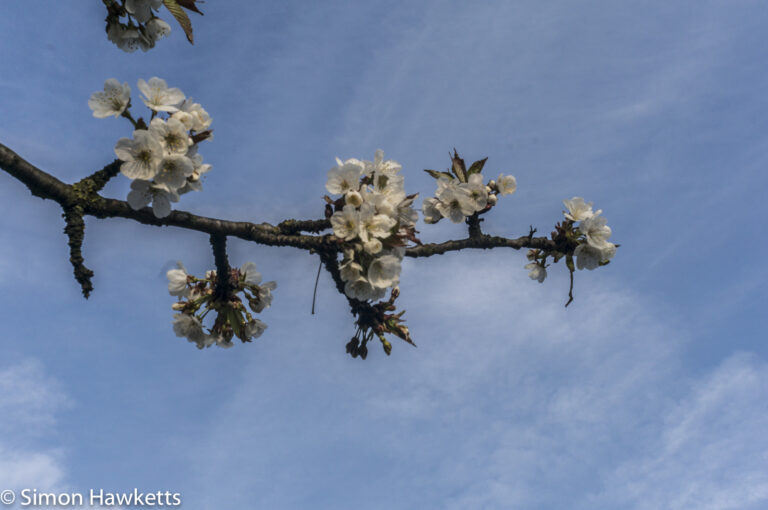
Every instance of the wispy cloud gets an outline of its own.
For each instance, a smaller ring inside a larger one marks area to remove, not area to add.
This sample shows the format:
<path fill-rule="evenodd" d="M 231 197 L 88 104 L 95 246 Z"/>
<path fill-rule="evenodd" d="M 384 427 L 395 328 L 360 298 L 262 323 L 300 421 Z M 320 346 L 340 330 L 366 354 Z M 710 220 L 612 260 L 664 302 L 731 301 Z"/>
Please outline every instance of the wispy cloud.
<path fill-rule="evenodd" d="M 363 369 L 344 367 L 347 392 L 330 383 L 321 371 L 343 370 L 339 363 L 323 357 L 320 365 L 301 375 L 292 369 L 280 376 L 260 366 L 245 376 L 216 417 L 215 432 L 193 457 L 209 472 L 221 473 L 203 484 L 225 483 L 231 489 L 227 501 L 233 504 L 247 500 L 297 509 L 312 495 L 318 508 L 334 508 L 340 500 L 368 508 L 563 508 L 718 508 L 738 508 L 768 501 L 760 468 L 768 444 L 753 442 L 768 421 L 768 412 L 758 403 L 764 395 L 768 366 L 747 355 L 737 355 L 701 378 L 690 377 L 683 363 L 682 348 L 690 338 L 673 315 L 606 280 L 579 289 L 574 308 L 562 310 L 561 276 L 541 286 L 527 279 L 524 270 L 507 254 L 490 255 L 482 267 L 473 264 L 469 255 L 445 259 L 439 267 L 421 265 L 403 289 L 419 349 L 398 345 L 392 360 L 375 351 Z M 293 493 L 291 473 L 303 480 L 302 496 Z M 697 506 L 708 494 L 721 505 Z M 510 265 L 501 277 L 488 277 L 490 271 Z M 258 480 L 249 486 L 239 474 L 247 472 Z M 367 459 L 362 473 L 351 459 Z"/>
<path fill-rule="evenodd" d="M 62 391 L 57 382 L 47 375 L 41 365 L 33 360 L 27 360 L 16 364 L 0 367 L 0 407 L 2 439 L 0 439 L 0 479 L 4 489 L 36 488 L 50 490 L 61 488 L 64 480 L 64 472 L 60 450 L 42 447 L 36 441 L 41 435 L 50 433 L 56 424 L 56 416 L 59 411 L 69 405 L 70 400 Z"/>

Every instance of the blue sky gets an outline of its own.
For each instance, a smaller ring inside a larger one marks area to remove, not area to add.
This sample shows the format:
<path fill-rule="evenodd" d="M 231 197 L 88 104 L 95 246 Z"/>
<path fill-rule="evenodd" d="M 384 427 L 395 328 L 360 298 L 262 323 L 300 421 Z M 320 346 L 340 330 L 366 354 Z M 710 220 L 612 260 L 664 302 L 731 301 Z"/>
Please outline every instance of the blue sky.
<path fill-rule="evenodd" d="M 768 180 L 768 71 L 763 63 L 768 9 L 763 2 L 530 2 L 206 2 L 204 17 L 193 17 L 197 44 L 190 47 L 178 28 L 149 53 L 123 54 L 105 39 L 102 3 L 28 1 L 0 6 L 0 142 L 62 180 L 73 182 L 114 159 L 114 142 L 132 131 L 125 120 L 93 119 L 86 100 L 110 76 L 131 84 L 137 102 L 136 80 L 159 76 L 203 104 L 212 117 L 215 139 L 200 148 L 212 168 L 202 193 L 185 195 L 178 207 L 195 213 L 256 222 L 321 216 L 326 173 L 337 157 L 371 159 L 378 148 L 403 165 L 407 191 L 432 196 L 435 182 L 421 169 L 446 167 L 453 146 L 470 161 L 488 156 L 487 175 L 514 174 L 519 186 L 484 222 L 486 232 L 517 237 L 532 225 L 547 233 L 561 217 L 561 200 L 578 194 L 602 209 L 621 248 L 608 268 L 576 274 L 575 302 L 566 310 L 567 273 L 557 265 L 543 286 L 527 279 L 524 253 L 504 251 L 456 253 L 404 263 L 400 302 L 419 348 L 396 343 L 389 359 L 376 348 L 365 362 L 347 357 L 343 346 L 355 330 L 345 303 L 325 274 L 318 289 L 318 314 L 309 315 L 317 259 L 303 252 L 231 241 L 232 264 L 255 261 L 265 278 L 279 281 L 273 306 L 262 315 L 270 329 L 253 344 L 203 352 L 173 335 L 165 272 L 178 259 L 197 275 L 214 266 L 205 235 L 119 220 L 87 221 L 85 261 L 96 273 L 91 300 L 83 300 L 72 277 L 57 204 L 32 197 L 20 183 L 0 172 L 0 301 L 4 326 L 0 375 L 0 489 L 180 491 L 184 508 L 375 509 L 759 509 L 768 507 L 768 371 L 764 304 L 766 227 L 759 215 Z M 464 237 L 462 227 L 443 222 L 420 228 L 423 241 Z M 129 180 L 118 176 L 104 192 L 124 199 Z"/>

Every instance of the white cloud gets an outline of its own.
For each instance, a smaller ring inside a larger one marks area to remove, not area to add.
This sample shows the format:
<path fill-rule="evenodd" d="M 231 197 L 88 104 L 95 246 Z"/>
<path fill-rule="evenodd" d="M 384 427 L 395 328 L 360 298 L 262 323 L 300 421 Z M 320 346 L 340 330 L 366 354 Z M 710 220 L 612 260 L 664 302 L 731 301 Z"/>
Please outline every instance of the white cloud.
<path fill-rule="evenodd" d="M 35 438 L 43 434 L 50 433 L 56 422 L 56 412 L 69 404 L 69 400 L 56 382 L 48 376 L 38 361 L 28 360 L 0 368 L 0 430 L 2 434 L 0 441 L 0 479 L 4 489 L 37 488 L 47 490 L 61 488 L 64 477 L 60 452 L 35 444 Z"/>
<path fill-rule="evenodd" d="M 414 350 L 399 342 L 391 359 L 374 349 L 366 364 L 341 363 L 337 352 L 293 369 L 287 356 L 280 371 L 258 362 L 216 414 L 211 437 L 193 454 L 206 494 L 227 492 L 227 505 L 247 501 L 286 508 L 300 508 L 312 494 L 318 508 L 336 508 L 340 501 L 369 508 L 575 508 L 623 508 L 728 509 L 766 503 L 768 482 L 760 469 L 767 457 L 768 442 L 759 439 L 768 421 L 763 401 L 768 374 L 767 365 L 745 355 L 735 356 L 699 381 L 688 376 L 681 357 L 688 338 L 684 328 L 662 309 L 592 273 L 577 280 L 577 301 L 568 310 L 562 309 L 567 280 L 555 270 L 544 286 L 528 280 L 520 253 L 485 253 L 481 267 L 472 254 L 448 255 L 436 265 L 414 260 L 407 265 L 402 296 L 419 349 Z M 300 492 L 294 491 L 297 478 L 303 484 Z M 506 266 L 503 276 L 491 271 Z"/>
<path fill-rule="evenodd" d="M 738 353 L 725 360 L 711 373 L 696 383 L 687 398 L 667 412 L 663 428 L 650 444 L 646 454 L 619 466 L 606 480 L 607 490 L 596 499 L 611 502 L 623 508 L 640 509 L 668 508 L 672 510 L 683 509 L 718 510 L 764 508 L 768 498 L 768 473 L 765 468 L 768 457 L 768 413 L 766 409 L 768 382 L 768 364 L 748 354 Z"/>

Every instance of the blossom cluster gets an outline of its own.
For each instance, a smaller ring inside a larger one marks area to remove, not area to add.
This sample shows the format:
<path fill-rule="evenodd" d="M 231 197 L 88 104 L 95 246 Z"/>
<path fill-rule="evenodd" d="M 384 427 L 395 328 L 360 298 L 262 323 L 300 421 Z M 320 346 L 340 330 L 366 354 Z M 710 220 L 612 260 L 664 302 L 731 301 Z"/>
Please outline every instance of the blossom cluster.
<path fill-rule="evenodd" d="M 342 196 L 335 201 L 325 197 L 335 210 L 330 218 L 335 236 L 344 243 L 343 256 L 340 266 L 341 279 L 346 283 L 344 289 L 347 296 L 363 301 L 378 300 L 384 297 L 387 288 L 394 287 L 398 284 L 407 240 L 415 241 L 415 225 L 419 214 L 411 207 L 417 195 L 406 195 L 404 188 L 404 179 L 399 173 L 402 167 L 397 162 L 383 159 L 383 151 L 377 150 L 373 161 L 363 161 L 355 159 L 337 160 L 337 166 L 329 170 L 326 188 L 330 193 Z"/>
<path fill-rule="evenodd" d="M 429 224 L 435 224 L 443 218 L 448 218 L 454 223 L 461 223 L 474 214 L 487 211 L 497 203 L 498 197 L 514 193 L 517 186 L 514 176 L 501 174 L 496 181 L 490 180 L 486 185 L 483 181 L 482 170 L 486 159 L 474 162 L 467 171 L 463 160 L 454 152 L 452 159 L 452 172 L 439 172 L 432 170 L 426 171 L 437 180 L 437 190 L 435 196 L 424 200 L 422 210 L 425 222 Z"/>
<path fill-rule="evenodd" d="M 170 33 L 171 29 L 170 25 L 155 14 L 163 5 L 163 0 L 124 0 L 121 5 L 112 2 L 107 19 L 107 26 L 106 30 L 108 39 L 120 49 L 126 52 L 133 52 L 139 49 L 145 52 L 154 47 L 156 42 Z"/>
<path fill-rule="evenodd" d="M 235 336 L 246 342 L 260 336 L 268 326 L 251 315 L 248 308 L 254 313 L 260 313 L 272 303 L 272 292 L 276 287 L 276 282 L 272 281 L 261 284 L 262 278 L 254 263 L 248 262 L 240 268 L 231 269 L 228 282 L 232 286 L 229 296 L 221 296 L 217 294 L 218 276 L 215 270 L 208 271 L 204 278 L 197 278 L 189 274 L 181 263 L 174 269 L 167 272 L 169 294 L 180 299 L 172 308 L 179 313 L 174 315 L 173 329 L 178 337 L 185 337 L 200 349 L 215 345 L 225 348 L 233 346 L 232 340 Z M 211 328 L 205 328 L 202 322 L 211 310 L 216 311 L 216 318 Z M 247 309 L 243 301 L 248 303 Z"/>
<path fill-rule="evenodd" d="M 198 143 L 211 137 L 210 127 L 212 120 L 199 103 L 195 103 L 178 88 L 169 88 L 164 80 L 154 77 L 147 82 L 142 79 L 138 80 L 138 87 L 142 94 L 141 100 L 152 111 L 149 126 L 141 119 L 135 121 L 129 112 L 131 90 L 127 83 L 120 84 L 116 79 L 109 79 L 105 82 L 104 91 L 93 93 L 89 101 L 94 117 L 122 116 L 128 118 L 136 128 L 131 138 L 122 138 L 116 143 L 115 153 L 122 162 L 120 169 L 122 174 L 133 180 L 127 200 L 133 209 L 140 209 L 152 203 L 153 211 L 156 217 L 161 218 L 171 213 L 171 202 L 178 202 L 180 194 L 202 190 L 201 176 L 211 169 L 211 165 L 203 163 L 202 157 L 198 152 Z"/>
<path fill-rule="evenodd" d="M 576 259 L 576 268 L 591 270 L 607 263 L 616 254 L 616 245 L 608 241 L 612 233 L 611 228 L 607 226 L 605 217 L 601 216 L 602 210 L 592 211 L 593 202 L 585 203 L 582 197 L 574 197 L 563 202 L 569 212 L 563 212 L 566 219 L 573 222 L 580 222 L 576 227 L 576 231 L 579 236 L 579 243 L 574 252 Z"/>
<path fill-rule="evenodd" d="M 530 262 L 524 266 L 529 272 L 529 278 L 542 283 L 547 276 L 547 257 L 552 255 L 556 263 L 562 256 L 567 256 L 567 263 L 570 270 L 581 269 L 593 270 L 600 266 L 608 264 L 611 258 L 615 255 L 617 246 L 607 240 L 611 237 L 611 228 L 607 226 L 605 217 L 601 216 L 602 210 L 594 211 L 592 202 L 586 203 L 582 197 L 574 197 L 563 202 L 567 210 L 564 214 L 566 221 L 556 226 L 556 232 L 553 232 L 553 239 L 557 242 L 564 239 L 568 246 L 576 245 L 571 256 L 564 253 L 550 253 L 535 249 L 529 251 L 527 257 Z M 575 265 L 572 261 L 575 256 Z"/>

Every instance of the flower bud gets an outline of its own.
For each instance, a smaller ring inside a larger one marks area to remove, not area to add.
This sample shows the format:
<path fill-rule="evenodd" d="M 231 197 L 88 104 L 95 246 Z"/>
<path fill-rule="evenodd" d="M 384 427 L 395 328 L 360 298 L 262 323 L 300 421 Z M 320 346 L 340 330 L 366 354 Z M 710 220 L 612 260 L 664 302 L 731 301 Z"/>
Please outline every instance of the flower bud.
<path fill-rule="evenodd" d="M 345 196 L 345 203 L 354 207 L 358 207 L 362 205 L 363 201 L 362 197 L 359 192 L 355 191 L 348 191 Z"/>
<path fill-rule="evenodd" d="M 487 201 L 488 204 L 492 206 L 496 205 L 497 201 L 497 196 L 494 194 L 489 194 Z"/>
<path fill-rule="evenodd" d="M 182 301 L 171 304 L 173 305 L 172 306 L 172 309 L 176 311 L 180 311 L 183 310 L 187 303 Z"/>
<path fill-rule="evenodd" d="M 493 179 L 489 181 L 488 186 L 490 188 L 494 188 L 496 187 L 496 183 Z"/>

